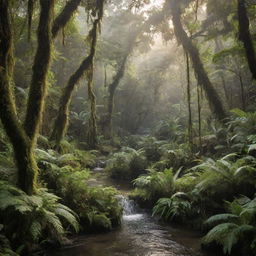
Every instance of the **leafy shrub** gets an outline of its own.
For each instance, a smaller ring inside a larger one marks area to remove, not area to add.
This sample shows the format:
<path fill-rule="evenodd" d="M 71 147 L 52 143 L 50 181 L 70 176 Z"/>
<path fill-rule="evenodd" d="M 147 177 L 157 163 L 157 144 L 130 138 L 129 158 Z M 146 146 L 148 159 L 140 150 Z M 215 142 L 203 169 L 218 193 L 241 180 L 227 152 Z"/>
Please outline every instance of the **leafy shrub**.
<path fill-rule="evenodd" d="M 162 172 L 158 172 L 154 170 L 148 170 L 148 174 L 142 175 L 133 181 L 133 183 L 137 189 L 138 196 L 142 197 L 144 200 L 148 200 L 153 202 L 153 203 L 160 198 L 166 196 L 170 196 L 174 190 L 174 184 L 178 174 L 174 175 L 172 169 L 167 169 Z"/>
<path fill-rule="evenodd" d="M 46 238 L 61 242 L 65 235 L 65 230 L 63 226 L 71 225 L 76 232 L 80 229 L 77 221 L 76 214 L 69 208 L 59 202 L 60 198 L 44 189 L 38 189 L 37 194 L 32 196 L 29 196 L 19 189 L 8 183 L 0 181 L 0 214 L 4 227 L 4 232 L 6 235 L 15 246 L 23 244 L 25 248 L 30 248 L 32 243 L 37 243 Z"/>
<path fill-rule="evenodd" d="M 173 149 L 174 147 L 174 145 L 167 143 L 168 144 L 163 144 L 160 148 L 162 157 L 161 158 L 162 162 L 163 160 L 169 168 L 174 168 L 172 169 L 177 170 L 182 167 L 187 167 L 185 168 L 192 167 L 194 164 L 193 159 L 191 153 L 191 151 L 188 144 L 180 144 L 178 149 Z"/>
<path fill-rule="evenodd" d="M 206 226 L 211 228 L 210 230 L 204 238 L 203 243 L 207 245 L 213 242 L 221 245 L 223 249 L 224 254 L 229 254 L 230 256 L 234 249 L 238 252 L 238 255 L 255 255 L 256 249 L 255 245 L 256 237 L 255 219 L 256 213 L 256 197 L 252 200 L 246 197 L 242 197 L 242 198 L 234 200 L 233 202 L 227 202 L 228 206 L 229 213 L 218 214 L 211 217 L 205 222 Z"/>
<path fill-rule="evenodd" d="M 229 130 L 231 134 L 230 143 L 233 150 L 243 152 L 241 151 L 245 151 L 249 144 L 251 144 L 254 140 L 252 135 L 255 135 L 256 131 L 256 112 L 245 112 L 239 109 L 234 109 L 231 111 L 234 115 L 229 123 Z"/>
<path fill-rule="evenodd" d="M 187 194 L 182 192 L 178 192 L 174 194 L 169 198 L 160 198 L 157 202 L 153 209 L 153 216 L 158 215 L 166 221 L 175 219 L 176 220 L 184 221 L 186 219 L 191 215 L 193 211 L 192 209 L 192 205 L 189 198 Z"/>
<path fill-rule="evenodd" d="M 253 194 L 255 190 L 255 185 L 256 180 L 255 173 L 255 158 L 246 156 L 235 161 L 230 159 L 238 157 L 234 154 L 230 154 L 220 159 L 215 161 L 212 159 L 208 159 L 201 164 L 191 169 L 197 171 L 197 180 L 198 182 L 195 187 L 193 191 L 197 196 L 201 198 L 204 205 L 210 209 L 214 207 L 219 205 L 221 207 L 223 200 L 231 200 L 240 193 L 241 194 L 249 195 L 249 196 Z"/>
<path fill-rule="evenodd" d="M 150 136 L 146 136 L 140 144 L 141 147 L 145 153 L 147 160 L 152 162 L 159 161 L 161 157 L 161 153 L 160 146 L 161 146 L 163 142 L 161 141 L 157 141 L 156 138 Z"/>
<path fill-rule="evenodd" d="M 50 163 L 55 164 L 62 167 L 62 166 L 69 165 L 73 167 L 79 167 L 81 168 L 86 167 L 90 167 L 95 166 L 96 160 L 96 156 L 92 153 L 87 151 L 75 150 L 71 153 L 62 154 L 62 155 L 58 154 L 56 151 L 50 150 L 45 150 L 37 148 L 35 151 L 37 159 L 38 162 L 41 163 L 45 164 L 46 163 Z"/>
<path fill-rule="evenodd" d="M 129 163 L 131 160 L 131 155 L 127 153 L 123 152 L 119 153 L 115 153 L 107 162 L 106 169 L 106 171 L 110 173 L 110 175 L 112 178 L 121 179 L 129 179 L 130 175 L 130 172 Z"/>
<path fill-rule="evenodd" d="M 144 151 L 140 150 L 137 151 L 133 149 L 129 148 L 122 148 L 123 152 L 117 153 L 114 154 L 107 162 L 106 171 L 109 172 L 110 176 L 113 178 L 119 179 L 130 180 L 137 177 L 142 173 L 143 173 L 147 166 L 147 162 L 145 157 L 144 156 Z"/>
<path fill-rule="evenodd" d="M 120 224 L 120 220 L 122 212 L 122 209 L 116 196 L 117 194 L 116 190 L 112 188 L 90 187 L 87 184 L 90 174 L 88 169 L 81 170 L 76 168 L 75 169 L 70 166 L 59 167 L 55 164 L 48 164 L 47 167 L 43 173 L 42 178 L 46 182 L 48 187 L 55 190 L 57 194 L 61 197 L 64 202 L 78 214 L 84 231 L 92 231 L 96 229 L 99 230 L 109 229 L 113 226 Z M 92 217 L 94 216 L 103 215 L 108 219 L 111 224 L 107 226 L 106 223 L 100 228 L 101 222 L 97 223 L 95 221 L 100 219 Z"/>
<path fill-rule="evenodd" d="M 17 256 L 19 255 L 15 253 L 12 249 L 10 245 L 10 243 L 8 239 L 3 235 L 0 235 L 0 255 L 3 256 Z"/>
<path fill-rule="evenodd" d="M 182 138 L 182 134 L 183 135 L 181 131 L 181 126 L 179 123 L 179 119 L 175 119 L 173 120 L 163 120 L 158 123 L 154 130 L 154 135 L 157 139 L 162 140 L 168 140 L 175 141 L 180 138 Z"/>

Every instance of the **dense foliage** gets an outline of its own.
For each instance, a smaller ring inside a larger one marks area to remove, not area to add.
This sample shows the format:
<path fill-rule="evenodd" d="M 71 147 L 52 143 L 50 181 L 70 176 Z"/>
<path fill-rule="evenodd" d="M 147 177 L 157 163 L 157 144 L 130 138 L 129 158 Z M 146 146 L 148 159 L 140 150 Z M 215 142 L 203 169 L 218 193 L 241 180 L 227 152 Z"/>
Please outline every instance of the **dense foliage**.
<path fill-rule="evenodd" d="M 102 0 L 33 0 L 19 1 L 0 0 L 0 214 L 0 255 L 27 255 L 50 245 L 54 246 L 68 243 L 67 237 L 75 233 L 82 233 L 109 231 L 121 224 L 122 208 L 119 201 L 117 189 L 93 182 L 99 177 L 94 173 L 102 163 L 107 178 L 128 183 L 135 188 L 129 195 L 142 206 L 152 209 L 152 215 L 166 222 L 178 222 L 193 228 L 200 229 L 205 235 L 202 241 L 203 248 L 222 251 L 225 255 L 254 255 L 256 251 L 255 221 L 256 171 L 256 96 L 255 15 L 256 11 L 254 1 L 244 0 Z"/>

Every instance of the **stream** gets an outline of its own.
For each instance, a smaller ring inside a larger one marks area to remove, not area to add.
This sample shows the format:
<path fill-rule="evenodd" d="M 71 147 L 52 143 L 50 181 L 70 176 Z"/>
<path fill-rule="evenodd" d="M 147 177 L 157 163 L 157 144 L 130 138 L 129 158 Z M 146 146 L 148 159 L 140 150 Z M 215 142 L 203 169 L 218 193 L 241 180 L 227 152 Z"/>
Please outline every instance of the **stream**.
<path fill-rule="evenodd" d="M 48 256 L 204 256 L 211 255 L 203 253 L 200 249 L 200 234 L 192 231 L 185 230 L 179 227 L 177 228 L 167 225 L 159 223 L 148 213 L 136 206 L 134 202 L 124 195 L 120 195 L 119 198 L 124 210 L 121 227 L 112 231 L 107 233 L 87 235 L 78 236 L 73 239 L 73 244 L 69 246 L 66 246 L 56 251 L 51 251 L 46 254 Z M 96 179 L 92 180 L 92 185 L 99 185 Z"/>

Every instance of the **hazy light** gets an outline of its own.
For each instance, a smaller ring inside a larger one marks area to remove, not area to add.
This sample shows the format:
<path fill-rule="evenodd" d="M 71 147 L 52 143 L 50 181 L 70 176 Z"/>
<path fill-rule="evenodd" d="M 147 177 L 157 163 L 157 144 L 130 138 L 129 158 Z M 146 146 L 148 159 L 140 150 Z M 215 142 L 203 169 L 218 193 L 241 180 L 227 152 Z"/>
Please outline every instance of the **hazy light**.
<path fill-rule="evenodd" d="M 145 10 L 153 9 L 151 8 L 156 8 L 156 7 L 158 8 L 162 7 L 165 1 L 166 0 L 151 0 L 150 4 L 144 6 L 146 7 L 142 8 Z"/>

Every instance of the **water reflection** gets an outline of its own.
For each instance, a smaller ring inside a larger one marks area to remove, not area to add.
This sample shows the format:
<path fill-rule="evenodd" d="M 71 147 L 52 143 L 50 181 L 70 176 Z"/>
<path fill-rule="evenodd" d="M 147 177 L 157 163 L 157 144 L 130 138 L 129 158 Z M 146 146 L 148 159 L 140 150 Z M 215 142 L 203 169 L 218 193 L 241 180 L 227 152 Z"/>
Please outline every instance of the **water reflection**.
<path fill-rule="evenodd" d="M 80 237 L 75 241 L 75 245 L 71 247 L 63 249 L 55 253 L 51 252 L 48 256 L 190 256 L 201 255 L 193 251 L 174 241 L 172 229 L 171 231 L 169 227 L 157 224 L 147 213 L 140 212 L 134 207 L 133 203 L 124 198 L 123 197 L 124 215 L 122 228 L 109 233 L 96 235 L 92 235 L 84 237 Z"/>

